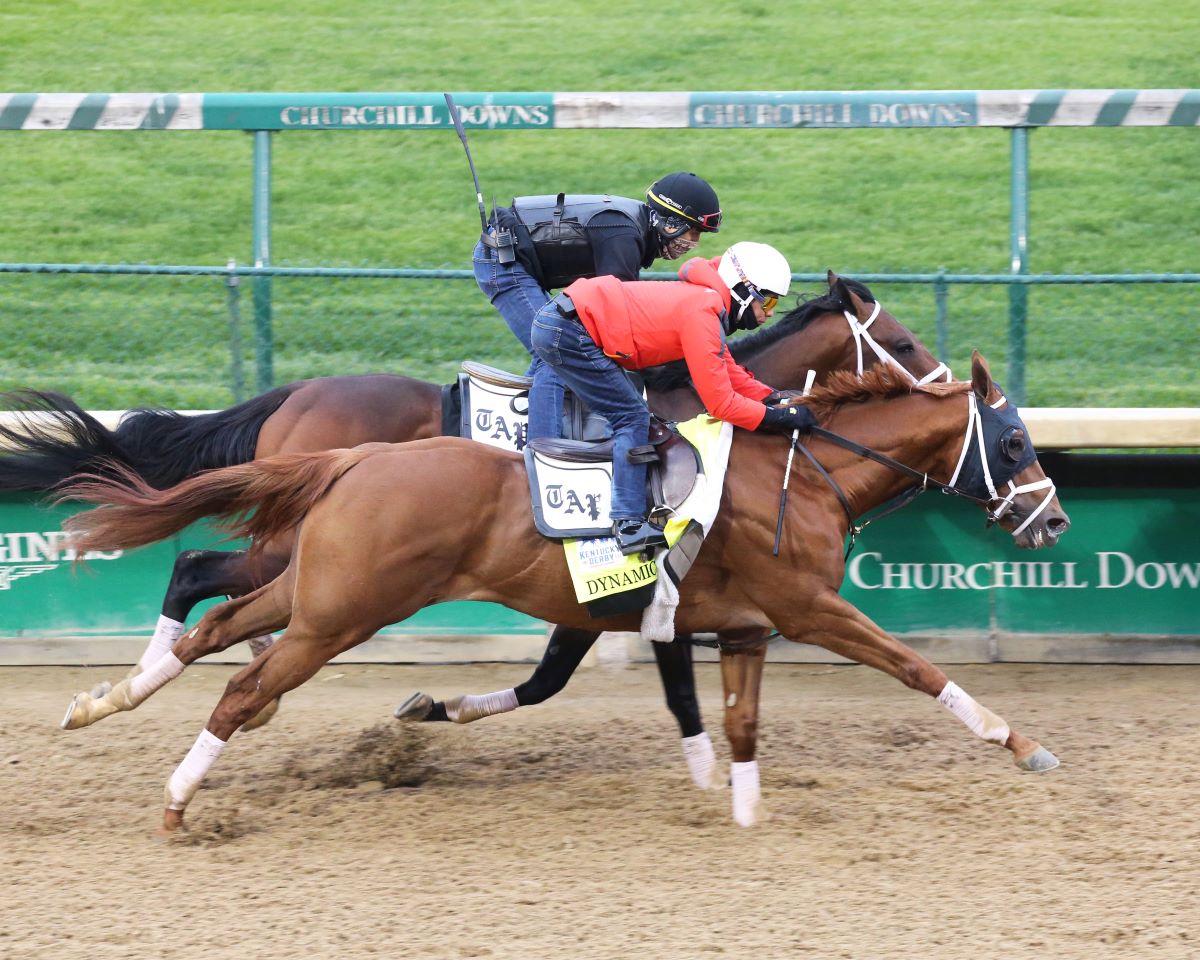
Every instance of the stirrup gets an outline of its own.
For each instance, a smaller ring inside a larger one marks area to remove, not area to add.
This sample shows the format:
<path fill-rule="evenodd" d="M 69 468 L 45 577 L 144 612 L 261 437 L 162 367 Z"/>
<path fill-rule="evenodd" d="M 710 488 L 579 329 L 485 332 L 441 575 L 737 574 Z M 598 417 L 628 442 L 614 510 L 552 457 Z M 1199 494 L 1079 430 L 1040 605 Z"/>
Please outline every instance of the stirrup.
<path fill-rule="evenodd" d="M 640 517 L 619 518 L 613 522 L 613 533 L 622 555 L 632 555 L 658 547 L 666 546 L 667 542 L 663 529 Z"/>

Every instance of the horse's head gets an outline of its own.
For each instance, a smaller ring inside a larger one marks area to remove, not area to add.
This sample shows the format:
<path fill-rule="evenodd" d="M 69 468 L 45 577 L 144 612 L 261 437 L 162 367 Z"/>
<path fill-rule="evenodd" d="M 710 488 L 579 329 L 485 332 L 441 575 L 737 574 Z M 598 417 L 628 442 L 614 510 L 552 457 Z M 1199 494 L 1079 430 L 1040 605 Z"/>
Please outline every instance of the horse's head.
<path fill-rule="evenodd" d="M 951 487 L 986 502 L 989 523 L 997 523 L 1012 534 L 1018 547 L 1033 549 L 1054 545 L 1071 524 L 1055 494 L 1055 486 L 1043 471 L 1025 425 L 1018 413 L 992 378 L 986 360 L 976 351 L 972 357 L 972 376 L 968 422 L 958 463 L 949 483 Z"/>
<path fill-rule="evenodd" d="M 909 330 L 877 302 L 865 284 L 828 272 L 828 293 L 799 304 L 776 323 L 733 344 L 734 356 L 772 387 L 802 390 L 834 371 L 849 371 L 860 374 L 878 364 L 888 364 L 904 372 L 916 384 L 950 379 L 950 373 Z"/>

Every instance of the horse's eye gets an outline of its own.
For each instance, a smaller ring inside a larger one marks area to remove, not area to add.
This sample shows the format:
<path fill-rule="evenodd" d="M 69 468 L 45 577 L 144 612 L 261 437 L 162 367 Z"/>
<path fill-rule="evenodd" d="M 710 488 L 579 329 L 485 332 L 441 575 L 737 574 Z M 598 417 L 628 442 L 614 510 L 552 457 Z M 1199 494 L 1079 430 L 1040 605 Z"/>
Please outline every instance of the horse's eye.
<path fill-rule="evenodd" d="M 1002 437 L 1001 444 L 1003 454 L 1010 460 L 1014 462 L 1019 461 L 1026 448 L 1026 442 L 1024 432 L 1015 428 Z"/>
<path fill-rule="evenodd" d="M 896 348 L 898 353 L 905 354 L 911 354 L 915 353 L 915 345 L 910 341 L 903 341 Z"/>

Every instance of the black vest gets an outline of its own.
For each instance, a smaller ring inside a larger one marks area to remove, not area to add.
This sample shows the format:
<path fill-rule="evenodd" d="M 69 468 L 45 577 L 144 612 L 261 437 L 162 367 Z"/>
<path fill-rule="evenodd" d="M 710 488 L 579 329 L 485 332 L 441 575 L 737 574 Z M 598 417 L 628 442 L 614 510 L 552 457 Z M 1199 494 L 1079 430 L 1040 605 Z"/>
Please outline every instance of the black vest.
<path fill-rule="evenodd" d="M 616 211 L 624 215 L 640 236 L 644 236 L 649 226 L 645 204 L 638 200 L 604 195 L 569 195 L 559 194 L 513 198 L 512 210 L 520 224 L 527 232 L 540 268 L 542 284 L 547 289 L 563 288 L 579 278 L 596 276 L 595 262 L 587 228 L 596 216 L 606 211 Z"/>

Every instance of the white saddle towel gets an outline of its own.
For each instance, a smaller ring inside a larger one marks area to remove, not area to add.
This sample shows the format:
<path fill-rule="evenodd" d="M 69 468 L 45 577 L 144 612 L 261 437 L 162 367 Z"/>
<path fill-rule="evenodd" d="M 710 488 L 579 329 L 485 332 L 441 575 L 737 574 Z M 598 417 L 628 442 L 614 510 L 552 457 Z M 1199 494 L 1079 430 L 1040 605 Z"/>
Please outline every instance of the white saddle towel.
<path fill-rule="evenodd" d="M 705 472 L 699 476 L 692 492 L 676 511 L 677 517 L 688 518 L 701 524 L 705 537 L 709 533 L 718 513 L 733 435 L 733 425 L 727 422 L 722 424 L 720 430 L 706 444 L 702 432 L 691 433 L 688 429 L 692 424 L 707 418 L 703 416 L 679 425 L 680 431 L 700 449 Z M 675 636 L 674 626 L 675 612 L 679 602 L 679 591 L 664 561 L 666 550 L 659 549 L 656 558 L 660 574 L 656 581 L 654 599 L 643 612 L 641 631 L 643 638 L 651 641 L 670 642 Z M 687 523 L 684 520 L 670 522 Z"/>

